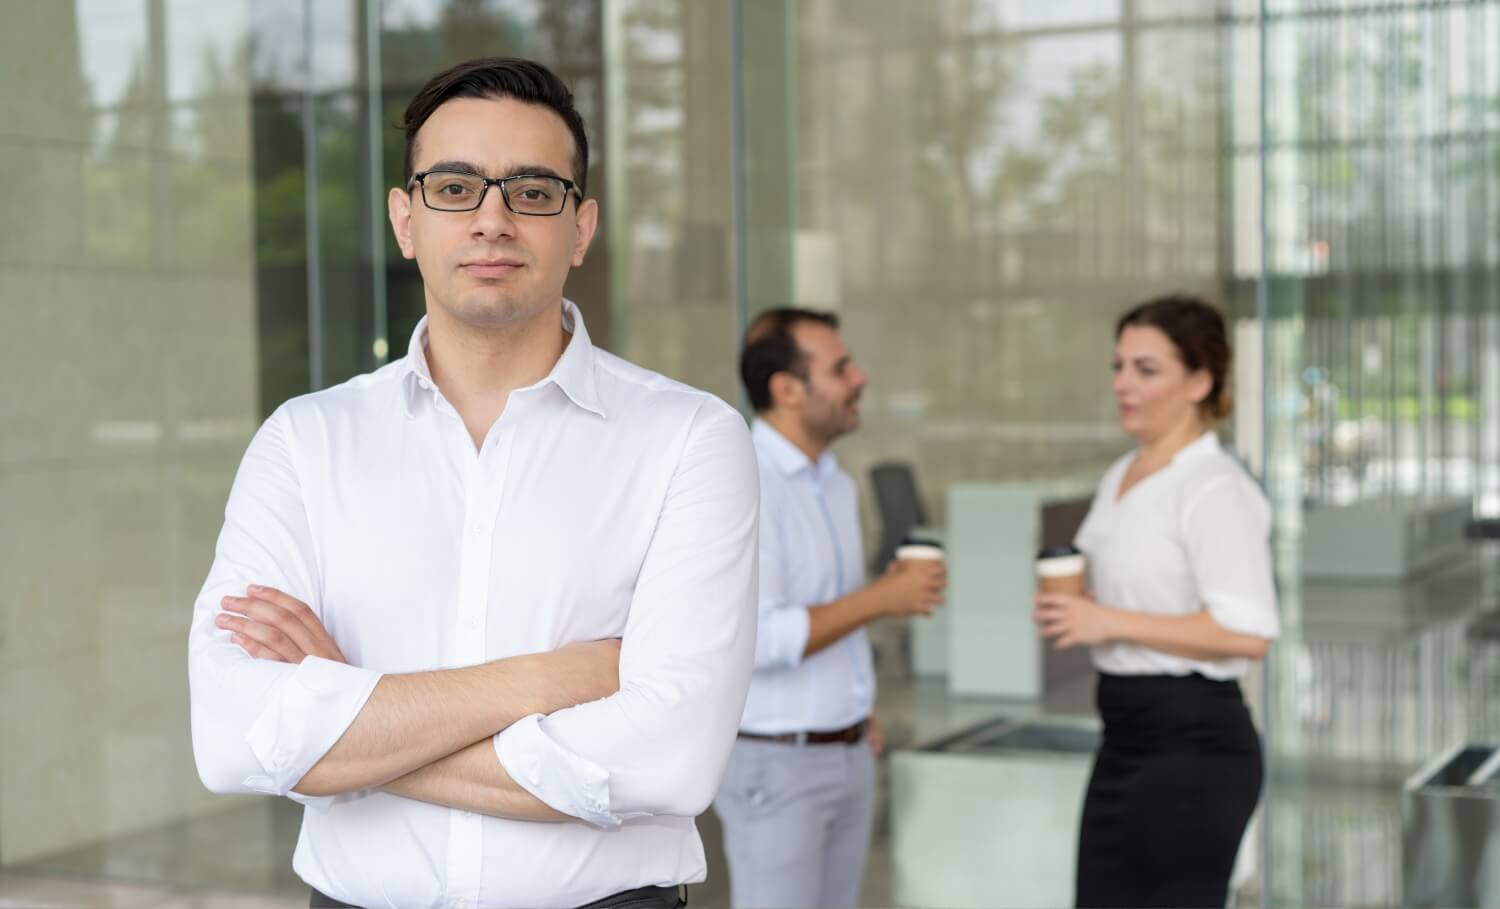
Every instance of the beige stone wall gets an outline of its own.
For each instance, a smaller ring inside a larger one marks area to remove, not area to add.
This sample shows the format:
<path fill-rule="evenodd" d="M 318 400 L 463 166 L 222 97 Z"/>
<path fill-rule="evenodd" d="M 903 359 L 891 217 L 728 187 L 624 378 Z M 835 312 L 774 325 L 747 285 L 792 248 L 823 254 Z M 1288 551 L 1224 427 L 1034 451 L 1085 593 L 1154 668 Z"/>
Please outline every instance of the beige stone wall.
<path fill-rule="evenodd" d="M 229 482 L 256 421 L 254 270 L 248 83 L 242 51 L 246 10 L 239 0 L 72 4 L 0 0 L 0 56 L 7 74 L 0 81 L 0 164 L 6 183 L 0 225 L 0 580 L 0 865 L 11 865 L 225 804 L 204 792 L 193 768 L 188 726 L 185 639 L 192 599 L 209 564 Z"/>

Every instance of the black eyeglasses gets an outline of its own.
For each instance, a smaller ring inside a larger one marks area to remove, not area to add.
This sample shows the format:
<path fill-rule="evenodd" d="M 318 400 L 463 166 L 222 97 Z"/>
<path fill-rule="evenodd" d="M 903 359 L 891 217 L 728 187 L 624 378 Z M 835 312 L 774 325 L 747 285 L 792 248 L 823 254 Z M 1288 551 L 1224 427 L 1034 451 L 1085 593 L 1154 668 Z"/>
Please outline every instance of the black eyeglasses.
<path fill-rule="evenodd" d="M 507 209 L 517 214 L 535 216 L 554 216 L 563 212 L 569 195 L 576 195 L 580 203 L 583 198 L 573 181 L 558 176 L 525 174 L 499 178 L 489 178 L 469 172 L 430 170 L 413 175 L 411 182 L 420 186 L 424 204 L 437 211 L 464 212 L 478 209 L 491 185 L 498 186 Z"/>

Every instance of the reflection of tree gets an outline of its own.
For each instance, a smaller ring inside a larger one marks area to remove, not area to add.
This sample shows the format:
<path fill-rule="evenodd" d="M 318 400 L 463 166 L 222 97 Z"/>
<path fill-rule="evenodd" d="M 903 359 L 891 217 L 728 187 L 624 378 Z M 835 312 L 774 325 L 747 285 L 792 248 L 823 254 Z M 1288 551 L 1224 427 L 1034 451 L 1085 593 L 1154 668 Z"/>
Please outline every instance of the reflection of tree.
<path fill-rule="evenodd" d="M 1102 214 L 1099 198 L 1118 185 L 1122 172 L 1119 127 L 1121 102 L 1119 68 L 1111 63 L 1095 63 L 1073 70 L 1067 91 L 1040 99 L 1039 139 L 1024 146 L 1007 147 L 1004 162 L 991 188 L 995 204 L 1003 206 L 1011 223 L 1086 231 L 1101 226 L 1095 219 Z"/>
<path fill-rule="evenodd" d="M 450 62 L 516 52 L 526 46 L 526 36 L 520 25 L 510 13 L 485 0 L 448 0 L 434 35 L 439 41 L 443 56 Z"/>
<path fill-rule="evenodd" d="M 993 147 L 1003 119 L 1003 103 L 1013 89 L 1018 58 L 1013 55 L 988 53 L 967 45 L 947 53 L 918 55 L 914 62 L 913 134 L 917 139 L 915 166 L 917 178 L 912 197 L 924 210 L 923 221 L 941 239 L 940 249 L 968 256 L 972 254 L 974 228 L 985 221 L 995 202 L 977 177 Z M 865 186 L 879 186 L 879 178 Z"/>

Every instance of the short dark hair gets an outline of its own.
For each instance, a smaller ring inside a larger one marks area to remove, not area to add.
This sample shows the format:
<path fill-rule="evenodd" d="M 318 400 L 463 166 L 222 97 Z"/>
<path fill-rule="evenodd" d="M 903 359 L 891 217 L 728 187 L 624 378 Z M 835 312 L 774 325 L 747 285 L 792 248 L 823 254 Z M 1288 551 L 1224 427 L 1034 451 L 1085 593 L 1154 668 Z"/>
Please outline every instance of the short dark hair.
<path fill-rule="evenodd" d="M 1229 380 L 1231 352 L 1224 318 L 1217 308 L 1202 298 L 1188 294 L 1174 293 L 1149 300 L 1134 307 L 1119 319 L 1116 329 L 1116 340 L 1129 326 L 1147 326 L 1156 328 L 1166 335 L 1175 348 L 1179 358 L 1188 371 L 1206 370 L 1212 378 L 1212 389 L 1199 405 L 1200 415 L 1211 424 L 1229 416 L 1232 407 Z"/>
<path fill-rule="evenodd" d="M 754 320 L 748 328 L 740 358 L 740 374 L 754 410 L 759 414 L 769 410 L 773 404 L 770 389 L 771 378 L 777 373 L 788 372 L 806 381 L 808 377 L 807 354 L 796 344 L 792 329 L 799 323 L 814 322 L 836 330 L 840 325 L 837 316 L 831 313 L 799 308 L 783 307 L 765 311 Z"/>
<path fill-rule="evenodd" d="M 414 172 L 414 152 L 417 133 L 423 125 L 442 104 L 456 98 L 496 99 L 507 98 L 548 108 L 559 115 L 571 133 L 575 145 L 572 176 L 580 195 L 585 195 L 589 157 L 588 143 L 582 118 L 575 107 L 572 92 L 558 76 L 541 64 L 523 58 L 491 57 L 471 60 L 458 64 L 431 77 L 410 101 L 399 125 L 405 132 L 404 185 L 409 185 Z"/>

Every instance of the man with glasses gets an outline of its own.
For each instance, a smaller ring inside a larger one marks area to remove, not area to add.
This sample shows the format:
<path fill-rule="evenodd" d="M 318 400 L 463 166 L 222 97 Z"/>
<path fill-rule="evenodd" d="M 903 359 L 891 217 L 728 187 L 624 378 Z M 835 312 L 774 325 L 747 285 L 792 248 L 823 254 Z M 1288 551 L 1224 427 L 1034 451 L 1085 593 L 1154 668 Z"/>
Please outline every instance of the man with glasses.
<path fill-rule="evenodd" d="M 389 217 L 400 249 L 422 272 L 427 311 L 403 359 L 342 385 L 284 403 L 255 435 L 232 488 L 213 566 L 196 603 L 189 644 L 194 747 L 201 777 L 214 792 L 283 794 L 307 806 L 293 864 L 320 906 L 678 906 L 683 883 L 704 879 L 704 852 L 692 819 L 709 805 L 729 755 L 751 672 L 755 621 L 757 494 L 755 459 L 743 418 L 718 399 L 636 367 L 592 346 L 578 308 L 561 296 L 568 270 L 582 263 L 598 222 L 598 204 L 586 196 L 587 141 L 568 89 L 547 69 L 525 60 L 480 59 L 435 75 L 406 108 L 405 186 L 389 192 Z"/>

